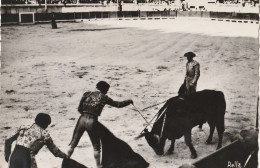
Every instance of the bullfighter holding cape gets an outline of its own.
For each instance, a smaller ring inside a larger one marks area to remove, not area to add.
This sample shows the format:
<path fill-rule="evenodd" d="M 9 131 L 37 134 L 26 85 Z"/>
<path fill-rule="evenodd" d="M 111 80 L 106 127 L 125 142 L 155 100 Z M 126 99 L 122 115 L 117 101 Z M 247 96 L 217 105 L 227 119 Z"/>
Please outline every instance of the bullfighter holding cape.
<path fill-rule="evenodd" d="M 104 126 L 98 121 L 98 117 L 102 113 L 103 107 L 107 104 L 119 108 L 127 106 L 134 103 L 132 100 L 119 101 L 115 101 L 106 95 L 109 89 L 110 85 L 104 81 L 99 81 L 96 86 L 98 91 L 84 93 L 79 105 L 78 110 L 81 114 L 74 131 L 72 139 L 70 144 L 70 148 L 68 152 L 68 156 L 70 157 L 74 151 L 74 148 L 77 146 L 80 139 L 84 132 L 87 131 L 93 146 L 94 150 L 94 159 L 95 157 L 97 167 L 115 168 L 119 167 L 122 168 L 139 167 L 141 168 L 148 167 L 149 164 L 138 154 L 133 151 L 130 146 L 121 140 L 117 138 Z M 101 165 L 100 160 L 101 142 L 102 144 L 102 163 Z"/>
<path fill-rule="evenodd" d="M 25 125 L 20 126 L 12 135 L 12 136 L 6 139 L 5 144 L 5 160 L 10 163 L 9 164 L 9 168 L 37 168 L 36 159 L 35 161 L 35 156 L 44 145 L 46 145 L 51 152 L 57 157 L 64 158 L 68 158 L 68 156 L 64 153 L 54 144 L 52 139 L 49 133 L 46 129 L 51 122 L 51 117 L 47 114 L 43 113 L 39 113 L 36 117 L 35 119 L 35 123 L 27 126 Z M 16 141 L 16 145 L 13 152 L 11 153 L 12 144 L 15 140 Z M 10 161 L 9 161 L 9 157 L 10 157 Z"/>

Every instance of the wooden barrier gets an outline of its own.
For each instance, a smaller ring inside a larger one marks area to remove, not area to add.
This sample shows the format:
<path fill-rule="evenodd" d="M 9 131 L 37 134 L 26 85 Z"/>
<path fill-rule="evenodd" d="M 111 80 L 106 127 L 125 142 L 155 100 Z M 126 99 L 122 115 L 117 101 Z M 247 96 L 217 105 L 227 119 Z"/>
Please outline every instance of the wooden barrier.
<path fill-rule="evenodd" d="M 210 18 L 210 12 L 204 11 L 203 11 L 201 15 L 201 17 L 206 18 Z"/>
<path fill-rule="evenodd" d="M 56 13 L 55 14 L 55 20 L 64 20 L 87 19 L 96 19 L 119 18 L 138 18 L 157 19 L 164 19 L 170 17 L 193 17 L 210 18 L 214 18 L 217 20 L 231 19 L 240 21 L 244 23 L 242 20 L 247 20 L 249 24 L 249 22 L 254 21 L 258 21 L 259 17 L 258 14 L 250 13 L 245 13 L 223 12 L 219 12 L 197 11 L 167 11 L 169 10 L 161 11 L 132 11 L 99 11 L 77 12 L 76 8 L 73 12 L 60 12 L 63 11 L 54 7 L 53 10 L 48 11 L 44 12 L 34 12 L 35 18 L 35 22 L 47 21 L 51 21 L 51 11 L 61 11 Z M 5 13 L 2 13 L 2 23 L 19 23 L 19 13 L 12 12 L 14 9 L 8 9 L 9 12 Z M 39 8 L 34 9 L 29 11 L 39 11 Z M 23 9 L 18 11 L 24 11 Z"/>
<path fill-rule="evenodd" d="M 1 17 L 1 22 L 4 23 L 10 22 L 11 23 L 19 23 L 19 15 L 17 14 L 2 14 Z"/>
<path fill-rule="evenodd" d="M 227 19 L 231 19 L 232 17 L 232 13 L 230 12 L 210 12 L 209 15 L 210 13 L 210 18 L 222 18 L 223 20 L 223 18 Z"/>
<path fill-rule="evenodd" d="M 225 168 L 229 167 L 246 168 L 257 168 L 257 151 L 256 151 L 251 155 L 250 151 L 248 149 L 246 145 L 237 140 L 230 144 L 203 158 L 192 164 L 198 168 Z"/>
<path fill-rule="evenodd" d="M 140 17 L 148 17 L 147 12 L 141 11 L 140 13 Z"/>

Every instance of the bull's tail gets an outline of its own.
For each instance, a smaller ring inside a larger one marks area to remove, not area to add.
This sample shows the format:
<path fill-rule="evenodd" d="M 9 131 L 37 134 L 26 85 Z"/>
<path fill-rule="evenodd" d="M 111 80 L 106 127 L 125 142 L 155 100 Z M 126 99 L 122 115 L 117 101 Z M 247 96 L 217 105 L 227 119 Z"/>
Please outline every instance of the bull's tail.
<path fill-rule="evenodd" d="M 219 97 L 219 109 L 218 107 L 219 112 L 223 113 L 224 116 L 225 114 L 226 108 L 226 104 L 225 97 L 223 93 L 224 92 L 220 92 Z"/>
<path fill-rule="evenodd" d="M 219 92 L 222 94 L 219 94 L 219 98 L 218 102 L 219 100 L 218 113 L 218 121 L 219 119 L 218 124 L 220 128 L 220 131 L 223 131 L 224 133 L 225 127 L 224 118 L 226 110 L 226 104 L 225 97 L 223 93 L 224 92 Z"/>
<path fill-rule="evenodd" d="M 219 105 L 217 110 L 218 115 L 217 117 L 216 126 L 218 133 L 219 138 L 218 143 L 217 149 L 221 148 L 222 147 L 222 143 L 223 135 L 225 128 L 225 119 L 224 119 L 226 108 L 226 104 L 224 94 L 221 92 L 220 91 L 218 102 L 220 103 L 218 103 Z"/>

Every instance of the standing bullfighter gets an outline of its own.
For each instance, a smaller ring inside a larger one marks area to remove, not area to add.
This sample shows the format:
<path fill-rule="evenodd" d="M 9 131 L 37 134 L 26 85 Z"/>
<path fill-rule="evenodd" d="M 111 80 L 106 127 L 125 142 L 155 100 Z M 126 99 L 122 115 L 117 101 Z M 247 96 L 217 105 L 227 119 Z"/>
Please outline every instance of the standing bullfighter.
<path fill-rule="evenodd" d="M 97 91 L 89 92 L 84 93 L 79 105 L 78 111 L 82 114 L 81 115 L 76 126 L 70 146 L 71 147 L 68 152 L 68 154 L 69 158 L 72 154 L 80 139 L 84 132 L 86 130 L 88 134 L 92 143 L 94 150 L 94 157 L 96 161 L 96 164 L 98 168 L 103 167 L 100 163 L 100 151 L 101 149 L 100 138 L 98 130 L 98 116 L 100 116 L 104 106 L 107 104 L 111 106 L 119 108 L 127 106 L 134 103 L 133 102 L 132 100 L 119 101 L 115 101 L 106 95 L 110 87 L 110 85 L 104 81 L 101 81 L 96 84 Z"/>
<path fill-rule="evenodd" d="M 197 61 L 193 60 L 193 57 L 197 56 L 192 52 L 188 52 L 184 54 L 185 58 L 186 56 L 188 61 L 186 64 L 186 74 L 183 86 L 181 87 L 185 87 L 185 90 L 184 95 L 188 95 L 196 92 L 197 82 L 199 78 L 200 74 L 200 65 Z"/>

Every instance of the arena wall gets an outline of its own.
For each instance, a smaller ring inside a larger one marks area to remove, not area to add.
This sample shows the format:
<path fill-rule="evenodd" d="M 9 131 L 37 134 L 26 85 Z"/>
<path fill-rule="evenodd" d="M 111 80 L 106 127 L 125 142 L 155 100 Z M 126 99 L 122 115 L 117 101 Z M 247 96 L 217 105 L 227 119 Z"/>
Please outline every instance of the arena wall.
<path fill-rule="evenodd" d="M 34 12 L 35 23 L 47 21 L 51 21 L 51 17 L 53 12 L 55 15 L 55 19 L 59 21 L 66 20 L 73 21 L 77 19 L 96 19 L 119 18 L 152 19 L 161 19 L 179 17 L 200 17 L 207 18 L 230 19 L 249 20 L 258 21 L 259 17 L 258 13 L 250 13 L 228 12 L 220 12 L 201 10 L 188 11 L 174 10 L 179 8 L 175 5 L 146 5 L 124 4 L 120 13 L 120 7 L 116 4 L 105 5 L 99 4 L 89 4 L 85 5 L 71 4 L 66 5 L 60 4 L 48 4 L 47 10 L 44 5 L 2 5 L 1 7 L 2 23 L 19 23 L 19 13 L 28 12 Z"/>

